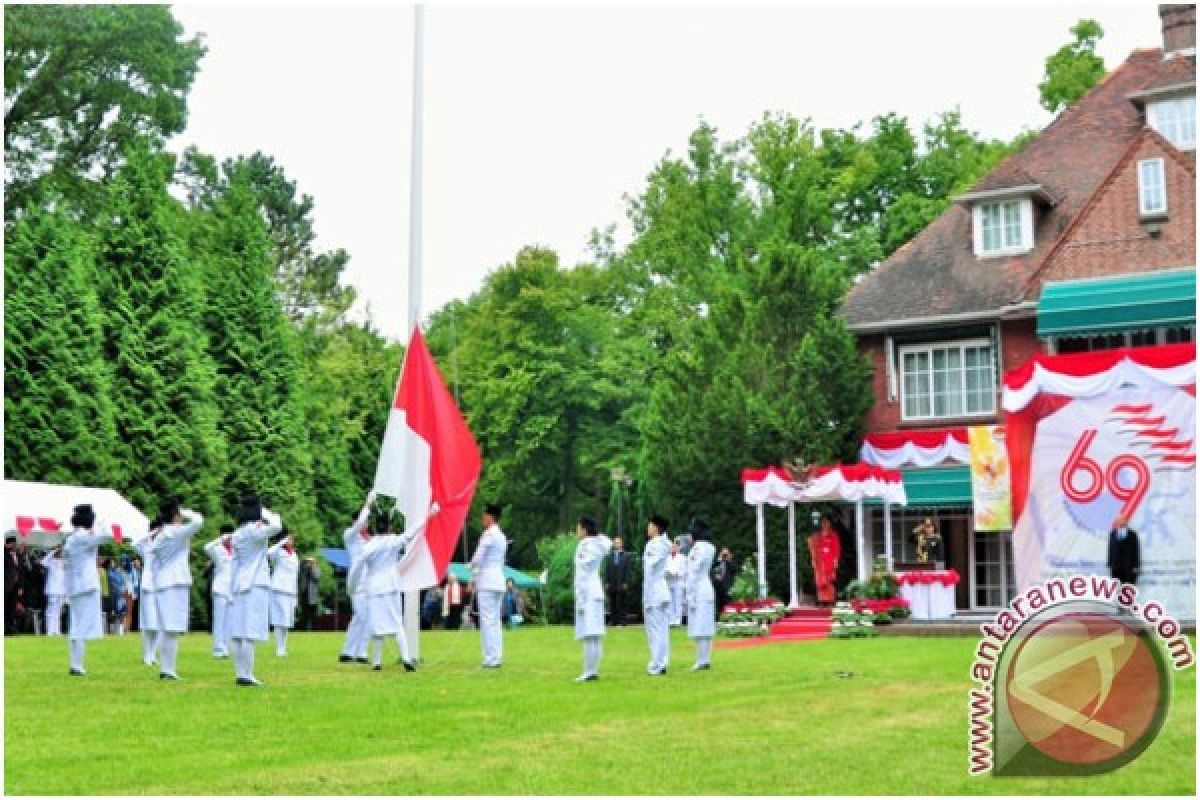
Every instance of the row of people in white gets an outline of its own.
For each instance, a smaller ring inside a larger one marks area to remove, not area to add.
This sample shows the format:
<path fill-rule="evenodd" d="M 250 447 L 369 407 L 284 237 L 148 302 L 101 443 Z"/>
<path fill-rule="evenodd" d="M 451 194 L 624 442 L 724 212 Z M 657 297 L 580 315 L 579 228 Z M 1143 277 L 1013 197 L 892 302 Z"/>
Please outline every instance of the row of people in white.
<path fill-rule="evenodd" d="M 612 548 L 611 539 L 598 532 L 594 519 L 582 517 L 577 526 L 578 542 L 575 557 L 575 638 L 583 643 L 584 672 L 575 680 L 582 682 L 598 680 L 603 638 L 605 634 L 605 595 L 600 573 L 601 564 Z M 672 597 L 667 578 L 667 567 L 673 547 L 667 535 L 667 521 L 656 514 L 647 526 L 647 541 L 643 558 L 643 610 L 650 657 L 646 673 L 657 676 L 666 674 L 669 663 L 669 633 Z M 692 670 L 711 669 L 712 638 L 715 634 L 714 591 L 709 574 L 716 551 L 710 541 L 707 525 L 701 520 L 695 520 L 690 531 L 694 542 L 686 561 L 686 595 L 688 599 L 688 636 L 696 642 L 696 659 Z"/>
<path fill-rule="evenodd" d="M 152 633 L 153 645 L 161 651 L 161 678 L 177 680 L 176 665 L 179 636 L 186 632 L 188 625 L 188 597 L 192 578 L 187 561 L 191 539 L 204 523 L 201 515 L 169 503 L 164 506 L 164 515 L 169 521 L 140 547 L 146 567 L 144 574 L 149 576 L 149 587 L 143 582 L 142 619 Z M 115 538 L 110 525 L 97 520 L 91 505 L 82 505 L 75 508 L 71 522 L 73 531 L 67 536 L 62 549 L 65 586 L 69 604 L 69 630 L 70 674 L 86 675 L 84 664 L 86 641 L 104 636 L 99 583 L 95 566 L 98 549 L 102 543 Z"/>

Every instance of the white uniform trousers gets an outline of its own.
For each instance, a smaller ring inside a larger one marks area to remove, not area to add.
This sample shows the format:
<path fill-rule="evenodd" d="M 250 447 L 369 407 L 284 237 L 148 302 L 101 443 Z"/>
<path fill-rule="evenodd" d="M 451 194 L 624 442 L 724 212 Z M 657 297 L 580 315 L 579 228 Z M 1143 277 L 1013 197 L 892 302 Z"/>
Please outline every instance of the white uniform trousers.
<path fill-rule="evenodd" d="M 62 614 L 65 597 L 61 595 L 47 595 L 46 618 L 46 635 L 53 636 L 61 635 L 61 626 Z"/>
<path fill-rule="evenodd" d="M 230 653 L 230 639 L 228 631 L 228 618 L 231 601 L 228 596 L 214 593 L 212 597 L 213 618 L 212 623 L 212 637 L 213 641 L 212 652 L 214 657 L 228 657 Z"/>
<path fill-rule="evenodd" d="M 582 638 L 583 647 L 584 669 L 582 677 L 593 676 L 599 676 L 599 666 L 602 654 L 602 645 L 603 637 L 593 635 Z"/>
<path fill-rule="evenodd" d="M 650 659 L 647 668 L 648 672 L 658 672 L 667 668 L 669 659 L 669 606 L 661 606 L 654 608 L 644 608 L 645 629 L 650 653 Z"/>
<path fill-rule="evenodd" d="M 673 584 L 669 584 L 670 598 L 669 614 L 671 626 L 678 626 L 682 624 L 683 615 L 685 606 L 685 590 L 683 581 L 678 581 Z"/>
<path fill-rule="evenodd" d="M 345 640 L 341 655 L 356 658 L 365 658 L 370 637 L 368 628 L 366 603 L 367 595 L 363 593 L 357 593 L 351 596 L 352 610 L 352 616 L 347 628 Z"/>
<path fill-rule="evenodd" d="M 478 597 L 483 661 L 483 665 L 488 667 L 499 666 L 502 662 L 503 653 L 501 611 L 504 592 L 496 590 L 479 590 Z"/>

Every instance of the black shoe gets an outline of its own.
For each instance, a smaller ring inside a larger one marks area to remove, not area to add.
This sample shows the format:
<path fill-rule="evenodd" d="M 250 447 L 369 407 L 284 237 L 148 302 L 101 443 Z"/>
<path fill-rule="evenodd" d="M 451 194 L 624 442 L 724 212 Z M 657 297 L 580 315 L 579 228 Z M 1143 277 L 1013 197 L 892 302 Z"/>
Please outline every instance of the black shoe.
<path fill-rule="evenodd" d="M 381 664 L 377 664 L 372 666 L 372 670 L 375 671 L 382 671 L 382 666 Z"/>
<path fill-rule="evenodd" d="M 86 676 L 86 673 L 82 670 L 71 668 L 69 671 L 69 675 L 74 676 Z"/>
<path fill-rule="evenodd" d="M 502 665 L 500 664 L 484 664 L 480 666 L 484 669 L 500 669 Z"/>
<path fill-rule="evenodd" d="M 338 657 L 339 663 L 350 663 L 354 661 L 354 657 L 347 655 L 343 654 Z"/>
<path fill-rule="evenodd" d="M 177 681 L 181 679 L 178 676 L 170 673 L 160 672 L 160 680 L 164 680 Z"/>
<path fill-rule="evenodd" d="M 239 686 L 247 686 L 260 687 L 264 685 L 261 682 L 255 679 L 243 678 L 237 678 L 235 683 Z"/>
<path fill-rule="evenodd" d="M 417 668 L 413 662 L 409 661 L 402 661 L 402 663 L 406 672 L 415 672 Z"/>
<path fill-rule="evenodd" d="M 357 663 L 361 664 L 365 664 L 369 663 L 368 658 L 364 657 L 360 657 L 352 659 Z"/>

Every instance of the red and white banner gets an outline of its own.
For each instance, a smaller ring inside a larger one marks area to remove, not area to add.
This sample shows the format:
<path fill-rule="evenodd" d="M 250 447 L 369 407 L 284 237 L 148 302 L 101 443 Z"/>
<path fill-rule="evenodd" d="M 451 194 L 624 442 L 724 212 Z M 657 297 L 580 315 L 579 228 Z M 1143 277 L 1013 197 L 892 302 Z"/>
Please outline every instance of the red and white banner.
<path fill-rule="evenodd" d="M 439 511 L 411 543 L 399 565 L 401 590 L 414 591 L 439 584 L 448 569 L 470 506 L 481 469 L 481 458 L 476 442 L 440 374 L 419 330 L 414 328 L 385 432 L 373 488 L 380 494 L 393 497 L 409 528 L 425 520 L 435 502 Z"/>
<path fill-rule="evenodd" d="M 855 502 L 868 499 L 878 499 L 896 505 L 907 505 L 907 499 L 901 473 L 865 464 L 816 467 L 810 481 L 803 485 L 795 483 L 783 468 L 744 469 L 741 478 L 743 485 L 745 503 L 749 505 L 767 504 L 783 508 L 792 503 L 841 502 Z"/>
<path fill-rule="evenodd" d="M 896 469 L 907 466 L 926 468 L 950 463 L 967 464 L 969 459 L 968 433 L 966 427 L 947 430 L 882 432 L 865 434 L 860 452 L 860 458 L 862 462 L 890 469 Z"/>
<path fill-rule="evenodd" d="M 1040 358 L 1006 376 L 1007 440 L 1013 483 L 1013 511 L 1018 516 L 1013 535 L 1014 563 L 1019 591 L 1053 577 L 1081 574 L 1107 574 L 1108 534 L 1118 513 L 1126 514 L 1139 537 L 1141 564 L 1138 583 L 1140 603 L 1155 599 L 1177 618 L 1195 619 L 1195 347 L 1188 345 Z"/>

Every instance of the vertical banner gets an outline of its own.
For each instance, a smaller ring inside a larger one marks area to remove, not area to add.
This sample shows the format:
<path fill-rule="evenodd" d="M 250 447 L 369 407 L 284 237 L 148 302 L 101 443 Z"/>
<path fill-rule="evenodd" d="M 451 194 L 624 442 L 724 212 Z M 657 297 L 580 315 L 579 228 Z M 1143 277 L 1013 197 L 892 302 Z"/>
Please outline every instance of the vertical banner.
<path fill-rule="evenodd" d="M 1004 426 L 975 426 L 968 428 L 969 457 L 974 511 L 974 530 L 984 532 L 1007 531 L 1013 529 L 1010 472 Z"/>
<path fill-rule="evenodd" d="M 1014 533 L 1014 564 L 1020 588 L 1052 578 L 1080 574 L 1108 575 L 1107 550 L 1110 530 L 1117 515 L 1126 515 L 1139 538 L 1141 567 L 1138 578 L 1139 597 L 1158 601 L 1176 618 L 1195 618 L 1195 424 L 1195 398 L 1188 390 L 1177 388 L 1150 388 L 1124 386 L 1099 396 L 1069 400 L 1037 422 L 1030 457 L 1027 501 Z"/>

